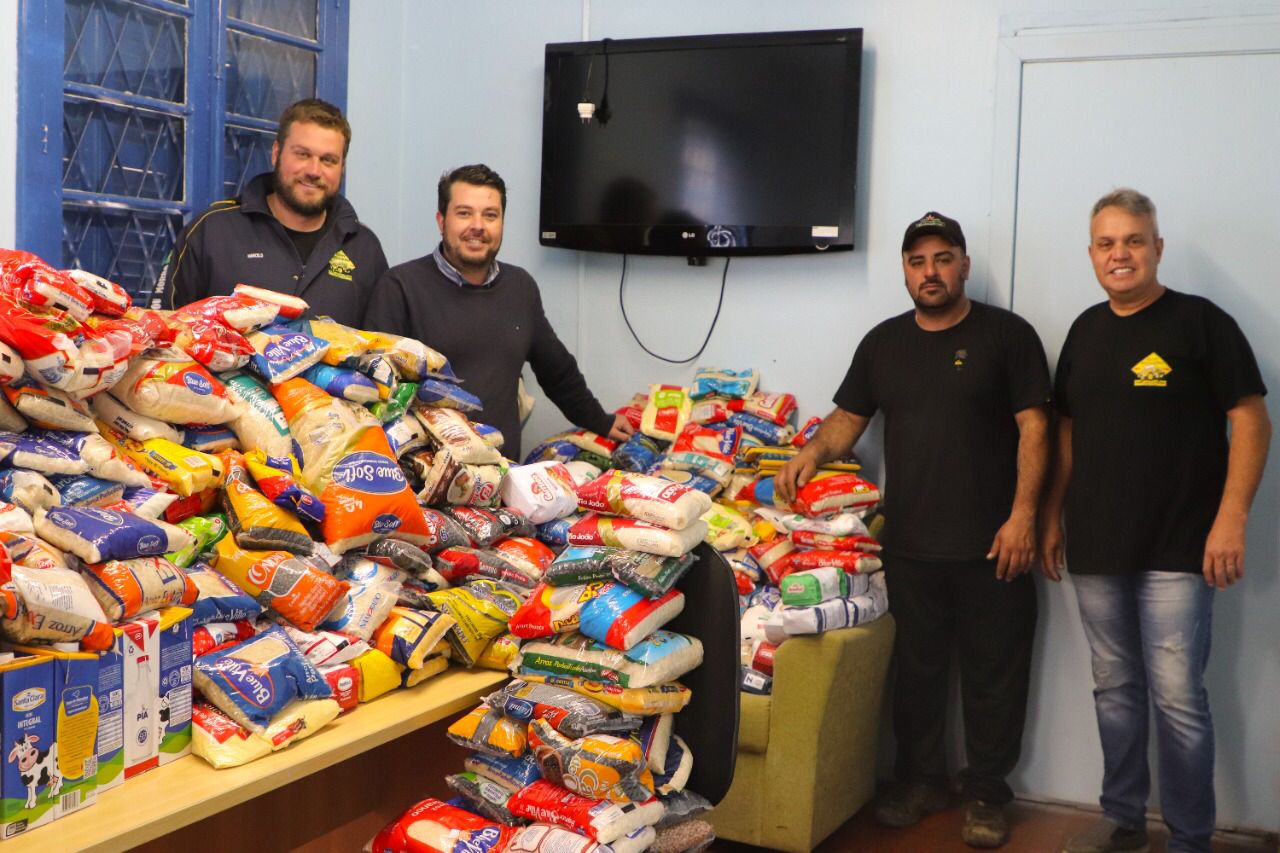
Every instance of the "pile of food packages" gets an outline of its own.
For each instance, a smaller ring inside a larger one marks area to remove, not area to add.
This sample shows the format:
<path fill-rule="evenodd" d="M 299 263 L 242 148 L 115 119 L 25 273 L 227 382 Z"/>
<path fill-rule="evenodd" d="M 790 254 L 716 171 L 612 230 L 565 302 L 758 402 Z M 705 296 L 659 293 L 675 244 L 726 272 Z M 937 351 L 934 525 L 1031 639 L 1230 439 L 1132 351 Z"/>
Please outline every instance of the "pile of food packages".
<path fill-rule="evenodd" d="M 84 272 L 56 270 L 27 252 L 0 250 L 0 670 L 1 725 L 13 746 L 0 784 L 0 836 L 24 831 L 95 802 L 97 793 L 192 752 L 216 768 L 241 765 L 316 734 L 339 715 L 392 690 L 412 687 L 453 665 L 509 671 L 513 678 L 449 728 L 450 737 L 474 752 L 447 782 L 457 798 L 419 802 L 370 842 L 374 851 L 686 851 L 710 844 L 709 801 L 686 789 L 694 756 L 674 729 L 674 717 L 692 698 L 680 679 L 703 662 L 699 639 L 664 628 L 685 606 L 677 581 L 696 564 L 692 550 L 704 540 L 725 553 L 736 574 L 743 610 L 744 687 L 767 691 L 769 650 L 787 637 L 867 621 L 885 610 L 875 543 L 862 519 L 879 497 L 850 461 L 829 466 L 785 509 L 772 500 L 770 474 L 817 425 L 793 430 L 794 397 L 756 392 L 755 371 L 700 371 L 692 389 L 656 386 L 625 410 L 639 432 L 624 445 L 582 430 L 554 437 L 518 465 L 502 457 L 500 433 L 467 417 L 482 408 L 440 352 L 417 340 L 310 318 L 299 298 L 247 286 L 167 312 L 138 308 L 115 283 Z"/>

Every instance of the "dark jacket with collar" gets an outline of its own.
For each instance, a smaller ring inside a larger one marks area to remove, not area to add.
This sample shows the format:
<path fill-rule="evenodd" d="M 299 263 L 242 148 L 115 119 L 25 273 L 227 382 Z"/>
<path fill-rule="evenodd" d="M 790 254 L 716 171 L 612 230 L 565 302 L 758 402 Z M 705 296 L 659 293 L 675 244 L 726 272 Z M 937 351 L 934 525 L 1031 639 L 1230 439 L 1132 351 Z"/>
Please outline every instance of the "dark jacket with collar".
<path fill-rule="evenodd" d="M 156 285 L 157 308 L 173 309 L 207 296 L 229 294 L 239 282 L 301 297 L 311 305 L 307 316 L 327 315 L 347 325 L 359 326 L 375 281 L 389 268 L 377 235 L 359 221 L 351 204 L 341 194 L 334 198 L 322 237 L 304 264 L 283 225 L 272 215 L 266 200 L 273 175 L 264 172 L 251 180 L 238 198 L 217 202 L 191 220 L 180 234 Z"/>

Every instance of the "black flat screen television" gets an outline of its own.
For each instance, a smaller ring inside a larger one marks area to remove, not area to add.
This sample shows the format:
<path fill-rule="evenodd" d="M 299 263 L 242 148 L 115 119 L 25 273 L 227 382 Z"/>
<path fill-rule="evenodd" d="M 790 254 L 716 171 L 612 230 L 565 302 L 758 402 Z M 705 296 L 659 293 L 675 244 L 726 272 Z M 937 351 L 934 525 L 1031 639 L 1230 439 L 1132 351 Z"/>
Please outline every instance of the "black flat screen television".
<path fill-rule="evenodd" d="M 800 253 L 853 248 L 862 29 L 827 30 L 615 40 L 546 45 L 540 219 L 541 245 L 605 252 L 696 257 Z M 590 120 L 579 117 L 579 104 L 594 105 Z"/>

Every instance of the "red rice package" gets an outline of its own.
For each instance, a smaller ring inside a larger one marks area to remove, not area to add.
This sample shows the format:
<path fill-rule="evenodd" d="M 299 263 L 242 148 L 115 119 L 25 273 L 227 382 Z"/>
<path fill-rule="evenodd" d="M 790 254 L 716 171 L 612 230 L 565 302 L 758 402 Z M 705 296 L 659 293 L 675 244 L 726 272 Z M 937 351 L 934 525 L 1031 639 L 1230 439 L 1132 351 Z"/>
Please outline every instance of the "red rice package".
<path fill-rule="evenodd" d="M 683 529 L 675 530 L 630 518 L 607 517 L 594 513 L 588 513 L 571 527 L 568 534 L 569 545 L 597 545 L 624 548 L 667 557 L 682 557 L 693 549 L 706 535 L 708 528 L 706 523 L 699 518 Z"/>
<path fill-rule="evenodd" d="M 79 321 L 85 320 L 94 310 L 94 296 L 65 272 L 54 269 L 36 255 L 19 250 L 3 249 L 0 253 L 0 290 L 34 307 L 65 312 Z"/>
<path fill-rule="evenodd" d="M 796 398 L 790 393 L 757 392 L 744 399 L 728 401 L 730 411 L 747 413 L 781 426 L 786 425 L 797 406 Z"/>
<path fill-rule="evenodd" d="M 535 538 L 524 536 L 503 538 L 492 546 L 492 551 L 505 558 L 533 581 L 539 581 L 556 558 L 555 552 L 549 547 Z"/>
<path fill-rule="evenodd" d="M 131 297 L 120 285 L 87 271 L 77 269 L 66 271 L 66 274 L 89 294 L 92 300 L 92 308 L 94 313 L 115 317 L 122 317 L 131 306 Z"/>
<path fill-rule="evenodd" d="M 273 304 L 278 307 L 278 316 L 288 319 L 295 319 L 302 316 L 310 306 L 306 301 L 298 297 L 263 288 L 256 287 L 239 282 L 233 289 L 233 295 Z"/>
<path fill-rule="evenodd" d="M 792 570 L 804 570 L 831 566 L 840 568 L 852 574 L 863 574 L 878 571 L 883 567 L 879 557 L 874 554 L 862 551 L 806 550 L 796 552 L 788 558 Z"/>
<path fill-rule="evenodd" d="M 192 637 L 192 645 L 194 658 L 223 650 L 251 637 L 256 633 L 253 623 L 247 619 L 234 622 L 213 622 L 193 628 Z"/>
<path fill-rule="evenodd" d="M 173 343 L 194 360 L 214 372 L 224 372 L 244 367 L 255 352 L 254 348 L 242 334 L 216 321 L 196 316 L 184 318 L 180 312 L 173 316 L 171 321 L 174 325 Z"/>
<path fill-rule="evenodd" d="M 553 587 L 541 582 L 511 617 L 507 630 L 520 639 L 540 638 L 577 629 L 579 625 L 579 615 L 582 602 L 592 597 L 605 582 Z"/>
<path fill-rule="evenodd" d="M 532 820 L 564 827 L 580 832 L 603 844 L 611 844 L 633 832 L 656 823 L 661 819 L 665 807 L 655 798 L 646 802 L 621 804 L 583 797 L 545 779 L 540 779 L 523 788 L 510 798 L 507 804 L 512 813 Z"/>
<path fill-rule="evenodd" d="M 380 428 L 366 428 L 316 485 L 320 485 L 319 497 L 326 509 L 321 529 L 326 544 L 336 553 L 362 547 L 387 535 L 424 546 L 431 540 L 431 532 L 413 493 Z"/>
<path fill-rule="evenodd" d="M 542 462 L 529 465 L 511 467 L 502 481 L 500 492 L 504 504 L 538 524 L 571 514 L 577 507 L 576 490 L 572 476 L 561 462 Z"/>
<path fill-rule="evenodd" d="M 737 453 L 742 434 L 741 427 L 730 427 L 720 431 L 691 422 L 682 431 L 663 460 L 663 468 L 696 472 L 725 483 L 734 470 L 734 458 Z"/>
<path fill-rule="evenodd" d="M 874 484 L 850 473 L 814 479 L 798 490 L 793 506 L 798 511 L 809 517 L 828 515 L 851 509 L 874 506 L 880 499 L 880 492 Z"/>
<path fill-rule="evenodd" d="M 674 530 L 686 529 L 713 505 L 711 498 L 703 492 L 657 477 L 629 472 L 609 471 L 600 477 L 580 488 L 578 494 L 580 508 L 611 515 L 630 517 Z"/>
<path fill-rule="evenodd" d="M 614 414 L 621 414 L 625 416 L 633 429 L 639 431 L 642 424 L 644 410 L 648 400 L 648 395 L 641 393 L 636 393 L 628 404 L 616 410 Z"/>
<path fill-rule="evenodd" d="M 132 410 L 146 416 L 172 423 L 220 424 L 236 419 L 238 413 L 223 384 L 206 369 L 177 350 L 164 351 L 164 356 L 155 357 L 161 350 L 151 350 L 153 356 L 136 358 L 113 391 L 114 396 Z"/>
<path fill-rule="evenodd" d="M 536 527 L 525 517 L 506 508 L 488 509 L 472 507 L 451 507 L 443 511 L 461 525 L 474 544 L 480 547 L 487 547 L 506 537 L 531 537 L 536 535 Z"/>
<path fill-rule="evenodd" d="M 803 447 L 814 437 L 821 426 L 823 419 L 817 416 L 813 416 L 800 427 L 795 436 L 791 439 L 790 444 L 795 447 Z"/>
<path fill-rule="evenodd" d="M 690 415 L 693 404 L 686 387 L 654 384 L 650 386 L 650 395 L 642 416 L 641 431 L 646 435 L 667 441 L 674 441 L 683 429 Z"/>
<path fill-rule="evenodd" d="M 607 437 L 585 429 L 577 429 L 560 434 L 558 438 L 568 442 L 582 450 L 607 458 L 618 448 L 619 443 Z"/>
<path fill-rule="evenodd" d="M 182 307 L 174 315 L 178 318 L 196 316 L 215 321 L 238 332 L 247 332 L 268 324 L 275 320 L 279 312 L 279 305 L 241 293 L 234 295 L 218 295 L 207 297 Z"/>
<path fill-rule="evenodd" d="M 216 569 L 263 604 L 273 609 L 304 631 L 310 631 L 323 621 L 349 587 L 348 583 L 336 579 L 307 558 L 297 557 L 285 551 L 249 551 L 239 548 L 232 537 L 223 538 L 217 545 Z"/>
<path fill-rule="evenodd" d="M 370 845 L 371 853 L 502 853 L 515 829 L 495 824 L 479 816 L 432 798 L 421 801 L 385 827 L 375 836 Z"/>
<path fill-rule="evenodd" d="M 798 545 L 806 547 L 830 550 L 849 551 L 879 552 L 882 548 L 880 544 L 875 538 L 868 535 L 835 535 L 806 530 L 795 530 L 790 535 L 791 539 Z"/>
<path fill-rule="evenodd" d="M 189 576 L 162 557 L 140 557 L 135 559 L 109 561 L 104 563 L 86 565 L 84 574 L 91 590 L 111 622 L 119 622 L 130 619 L 142 612 L 178 605 L 191 605 L 200 594 L 194 582 Z"/>

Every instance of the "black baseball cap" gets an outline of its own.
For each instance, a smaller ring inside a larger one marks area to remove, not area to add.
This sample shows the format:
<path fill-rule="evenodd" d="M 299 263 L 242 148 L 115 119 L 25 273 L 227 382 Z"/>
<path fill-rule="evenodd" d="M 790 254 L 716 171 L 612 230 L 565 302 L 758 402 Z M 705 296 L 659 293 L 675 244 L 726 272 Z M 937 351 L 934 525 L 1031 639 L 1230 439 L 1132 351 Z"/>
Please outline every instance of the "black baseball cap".
<path fill-rule="evenodd" d="M 907 227 L 903 237 L 902 252 L 907 252 L 915 241 L 920 237 L 932 234 L 941 236 L 953 245 L 958 246 L 967 253 L 966 242 L 961 227 L 957 221 L 934 211 L 930 211 Z"/>

